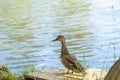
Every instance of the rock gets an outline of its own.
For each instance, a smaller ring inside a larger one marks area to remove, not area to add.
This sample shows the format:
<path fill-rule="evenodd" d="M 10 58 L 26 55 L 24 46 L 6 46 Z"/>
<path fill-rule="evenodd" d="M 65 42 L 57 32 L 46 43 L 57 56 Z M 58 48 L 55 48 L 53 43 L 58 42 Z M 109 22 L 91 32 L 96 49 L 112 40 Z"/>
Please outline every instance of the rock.
<path fill-rule="evenodd" d="M 120 59 L 118 60 L 117 60 L 113 66 L 111 68 L 105 78 L 105 80 L 120 80 Z"/>

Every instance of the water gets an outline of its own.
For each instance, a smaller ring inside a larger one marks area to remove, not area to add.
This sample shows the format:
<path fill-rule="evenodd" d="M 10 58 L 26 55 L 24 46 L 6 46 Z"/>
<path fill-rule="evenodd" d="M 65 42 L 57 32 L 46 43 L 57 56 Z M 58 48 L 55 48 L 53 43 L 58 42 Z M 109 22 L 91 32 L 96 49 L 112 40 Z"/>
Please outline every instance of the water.
<path fill-rule="evenodd" d="M 26 67 L 35 66 L 35 68 L 40 69 L 44 67 L 46 68 L 45 69 L 61 67 L 63 66 L 61 63 L 59 58 L 60 54 L 60 46 L 61 46 L 59 42 L 50 42 L 57 37 L 57 35 L 61 34 L 65 36 L 67 40 L 66 40 L 68 48 L 71 53 L 76 55 L 79 61 L 80 60 L 82 65 L 108 70 L 119 57 L 120 55 L 120 50 L 119 52 L 120 46 L 120 1 L 118 0 L 83 0 L 16 0 L 11 0 L 13 1 L 7 0 L 4 0 L 0 1 L 0 53 L 1 57 L 0 60 L 0 64 L 6 64 L 9 69 L 16 73 L 18 72 L 22 72 L 22 70 Z"/>

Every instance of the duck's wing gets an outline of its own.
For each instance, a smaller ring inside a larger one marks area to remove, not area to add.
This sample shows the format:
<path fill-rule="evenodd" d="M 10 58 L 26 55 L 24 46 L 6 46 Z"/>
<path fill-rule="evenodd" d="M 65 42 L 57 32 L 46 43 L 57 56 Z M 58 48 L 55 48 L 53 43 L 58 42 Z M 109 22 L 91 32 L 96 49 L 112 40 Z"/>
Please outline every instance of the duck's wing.
<path fill-rule="evenodd" d="M 68 55 L 70 56 L 66 56 L 66 60 L 70 63 L 70 65 L 76 69 L 79 69 L 81 72 L 83 69 L 83 67 L 82 66 L 77 59 L 73 54 Z"/>

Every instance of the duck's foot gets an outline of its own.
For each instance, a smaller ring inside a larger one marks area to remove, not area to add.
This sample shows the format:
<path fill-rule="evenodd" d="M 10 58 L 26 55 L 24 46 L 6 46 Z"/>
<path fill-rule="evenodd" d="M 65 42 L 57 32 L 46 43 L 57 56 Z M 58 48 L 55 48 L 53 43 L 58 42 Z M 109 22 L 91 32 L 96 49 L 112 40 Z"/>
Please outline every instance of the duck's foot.
<path fill-rule="evenodd" d="M 65 73 L 69 74 L 70 72 L 70 70 L 69 70 Z"/>
<path fill-rule="evenodd" d="M 65 74 L 62 76 L 69 78 L 77 79 L 84 80 L 86 78 L 83 76 L 72 74 Z"/>
<path fill-rule="evenodd" d="M 83 70 L 81 74 L 84 76 L 88 73 L 85 72 L 85 69 L 84 72 Z"/>
<path fill-rule="evenodd" d="M 62 73 L 62 75 L 69 75 L 73 74 L 73 72 L 71 73 L 69 69 L 66 73 Z"/>

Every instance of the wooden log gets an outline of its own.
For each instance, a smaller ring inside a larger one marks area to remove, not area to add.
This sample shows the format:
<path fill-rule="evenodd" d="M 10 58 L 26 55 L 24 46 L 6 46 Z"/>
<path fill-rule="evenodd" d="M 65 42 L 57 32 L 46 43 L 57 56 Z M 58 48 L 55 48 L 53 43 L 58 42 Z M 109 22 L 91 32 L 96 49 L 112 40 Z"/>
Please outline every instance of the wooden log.
<path fill-rule="evenodd" d="M 104 80 L 120 80 L 120 59 L 116 61 L 109 71 Z"/>
<path fill-rule="evenodd" d="M 61 69 L 56 69 L 44 70 L 41 72 L 37 72 L 26 74 L 24 76 L 25 80 L 103 80 L 105 76 L 107 73 L 108 72 L 99 69 L 91 68 L 86 69 L 87 74 L 86 75 L 76 74 L 77 73 L 71 74 L 63 74 L 66 73 L 67 70 L 64 68 L 59 68 Z"/>
<path fill-rule="evenodd" d="M 25 80 L 63 80 L 63 78 L 62 77 L 53 75 L 48 73 L 40 72 L 34 72 L 36 73 L 25 74 L 24 77 Z"/>

